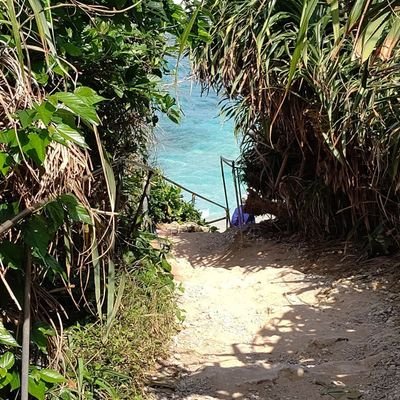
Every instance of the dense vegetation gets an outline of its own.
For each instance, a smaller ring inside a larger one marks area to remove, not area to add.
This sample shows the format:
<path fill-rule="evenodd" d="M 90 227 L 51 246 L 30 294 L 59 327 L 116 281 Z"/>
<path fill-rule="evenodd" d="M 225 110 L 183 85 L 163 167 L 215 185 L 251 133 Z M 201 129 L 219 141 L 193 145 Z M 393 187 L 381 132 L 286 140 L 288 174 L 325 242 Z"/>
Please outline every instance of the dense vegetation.
<path fill-rule="evenodd" d="M 147 175 L 145 170 L 134 168 L 136 162 L 146 163 L 148 147 L 157 118 L 156 112 L 164 112 L 174 121 L 179 121 L 179 110 L 171 96 L 161 90 L 160 79 L 168 72 L 164 58 L 173 48 L 173 38 L 184 32 L 185 14 L 172 0 L 148 1 L 105 0 L 82 2 L 66 2 L 34 0 L 19 2 L 5 0 L 0 2 L 1 23 L 0 44 L 2 55 L 0 62 L 0 307 L 2 314 L 0 325 L 0 398 L 20 398 L 24 281 L 31 287 L 31 338 L 29 392 L 35 399 L 54 398 L 70 399 L 129 398 L 139 395 L 145 371 L 161 353 L 175 327 L 176 311 L 174 288 L 166 256 L 168 243 L 154 244 L 155 236 L 147 232 L 140 200 Z M 131 339 L 131 352 L 126 349 L 126 336 Z"/>
<path fill-rule="evenodd" d="M 292 229 L 314 235 L 368 237 L 371 251 L 386 252 L 398 247 L 400 237 L 399 226 L 400 175 L 399 166 L 399 48 L 398 43 L 400 35 L 399 2 L 391 0 L 324 1 L 308 0 L 271 1 L 267 0 L 219 0 L 202 2 L 191 36 L 192 54 L 197 75 L 204 85 L 214 87 L 232 101 L 224 107 L 227 114 L 235 119 L 237 131 L 243 135 L 242 156 L 243 177 L 251 189 L 249 204 L 258 213 L 273 212 Z"/>

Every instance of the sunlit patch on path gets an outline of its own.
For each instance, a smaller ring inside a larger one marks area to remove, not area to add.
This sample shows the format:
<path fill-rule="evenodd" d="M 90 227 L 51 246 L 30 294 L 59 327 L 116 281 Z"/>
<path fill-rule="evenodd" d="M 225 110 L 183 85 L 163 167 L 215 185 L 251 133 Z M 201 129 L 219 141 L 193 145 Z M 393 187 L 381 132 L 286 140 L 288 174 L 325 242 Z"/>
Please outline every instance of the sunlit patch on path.
<path fill-rule="evenodd" d="M 157 399 L 265 399 L 273 400 L 356 399 L 398 399 L 396 383 L 400 378 L 398 357 L 400 353 L 396 302 L 385 299 L 369 285 L 356 285 L 353 281 L 318 273 L 304 273 L 304 260 L 293 247 L 268 241 L 241 242 L 239 238 L 217 233 L 182 233 L 174 238 L 174 276 L 185 287 L 180 301 L 185 313 L 184 327 L 174 340 L 171 359 L 165 362 L 152 383 L 153 392 Z M 315 265 L 316 272 L 330 267 L 328 261 L 326 265 Z"/>

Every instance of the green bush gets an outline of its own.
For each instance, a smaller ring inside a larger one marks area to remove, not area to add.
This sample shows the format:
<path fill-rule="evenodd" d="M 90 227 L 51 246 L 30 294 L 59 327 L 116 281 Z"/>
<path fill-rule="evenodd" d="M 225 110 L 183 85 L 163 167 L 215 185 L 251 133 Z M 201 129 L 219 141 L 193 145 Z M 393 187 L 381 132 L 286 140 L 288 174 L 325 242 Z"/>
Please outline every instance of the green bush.
<path fill-rule="evenodd" d="M 152 179 L 152 185 L 150 194 L 149 211 L 149 216 L 155 223 L 186 222 L 194 222 L 200 224 L 204 224 L 205 222 L 200 213 L 191 202 L 184 200 L 181 189 L 166 182 L 162 177 L 157 176 Z"/>

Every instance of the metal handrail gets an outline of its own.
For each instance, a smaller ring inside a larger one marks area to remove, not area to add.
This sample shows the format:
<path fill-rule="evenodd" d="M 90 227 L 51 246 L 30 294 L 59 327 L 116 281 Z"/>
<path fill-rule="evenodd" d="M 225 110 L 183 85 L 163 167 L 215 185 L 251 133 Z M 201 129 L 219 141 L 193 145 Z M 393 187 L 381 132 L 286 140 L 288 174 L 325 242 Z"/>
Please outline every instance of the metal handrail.
<path fill-rule="evenodd" d="M 239 177 L 237 172 L 240 168 L 236 166 L 235 160 L 231 160 L 222 156 L 220 157 L 221 173 L 223 182 L 226 206 L 229 211 L 229 206 L 227 192 L 225 177 L 224 170 L 224 164 L 228 165 L 231 169 L 233 177 L 234 187 L 235 191 L 236 203 L 239 216 L 239 223 L 240 227 L 243 224 L 242 207 L 243 206 L 242 201 L 242 196 Z"/>
<path fill-rule="evenodd" d="M 135 161 L 130 162 L 140 168 L 144 169 L 155 174 L 159 176 L 166 181 L 172 184 L 189 193 L 193 196 L 197 197 L 218 207 L 223 209 L 225 212 L 225 216 L 211 221 L 206 221 L 206 223 L 212 223 L 224 220 L 226 220 L 226 226 L 229 226 L 230 217 L 229 212 L 229 208 L 202 195 L 189 189 L 173 180 L 165 176 L 155 169 L 142 163 Z"/>

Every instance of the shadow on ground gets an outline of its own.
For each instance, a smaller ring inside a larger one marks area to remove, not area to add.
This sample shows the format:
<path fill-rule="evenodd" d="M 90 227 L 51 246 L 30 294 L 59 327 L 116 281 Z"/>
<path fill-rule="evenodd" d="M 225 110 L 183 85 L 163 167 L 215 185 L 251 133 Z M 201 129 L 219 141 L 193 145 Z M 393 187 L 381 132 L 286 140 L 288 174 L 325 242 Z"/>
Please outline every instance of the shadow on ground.
<path fill-rule="evenodd" d="M 248 300 L 241 297 L 241 286 L 249 285 L 260 302 L 242 318 L 225 321 L 223 311 L 220 315 L 215 311 L 229 300 L 217 298 L 207 311 L 207 299 L 188 297 L 188 301 L 198 302 L 202 312 L 193 321 L 193 340 L 186 350 L 196 355 L 194 364 L 181 371 L 181 378 L 174 384 L 175 390 L 168 392 L 158 391 L 158 399 L 266 399 L 270 400 L 359 399 L 371 400 L 400 398 L 400 393 L 397 384 L 400 374 L 399 308 L 397 292 L 387 296 L 388 278 L 378 270 L 378 265 L 366 274 L 359 265 L 352 264 L 357 256 L 344 257 L 337 249 L 319 254 L 307 254 L 307 250 L 296 246 L 268 241 L 249 242 L 238 233 L 230 238 L 228 233 L 210 236 L 199 233 L 181 234 L 175 242 L 174 249 L 176 257 L 188 260 L 194 269 L 213 268 L 239 272 L 244 275 L 236 288 L 234 279 L 231 288 L 222 275 L 220 285 L 226 290 L 220 295 L 231 296 L 234 307 Z M 259 326 L 249 340 L 241 336 L 250 320 L 260 318 Z M 238 341 L 227 339 L 229 346 L 219 346 L 216 337 L 225 330 L 227 337 L 237 335 Z M 263 282 L 265 268 L 273 271 L 268 282 Z"/>

